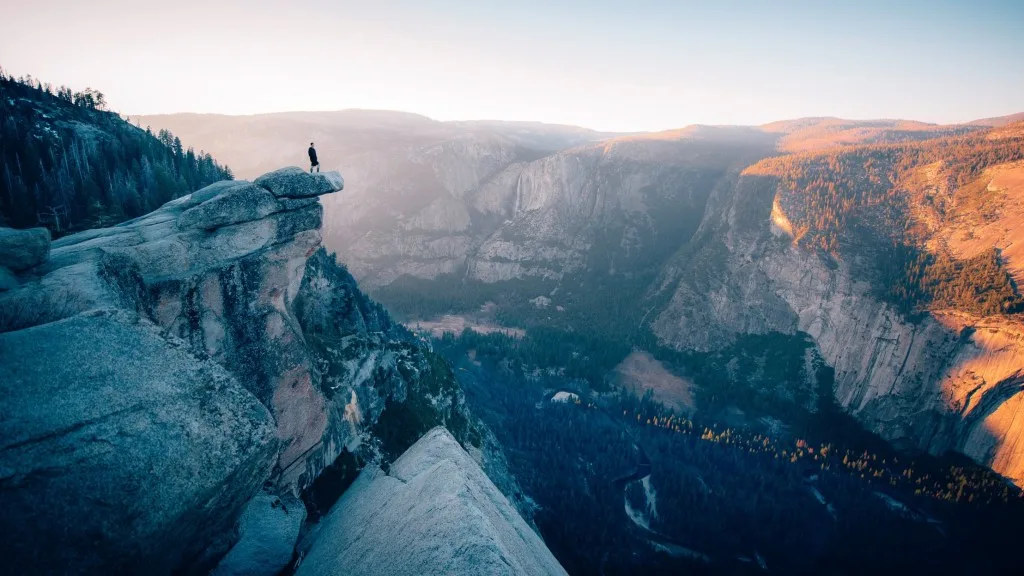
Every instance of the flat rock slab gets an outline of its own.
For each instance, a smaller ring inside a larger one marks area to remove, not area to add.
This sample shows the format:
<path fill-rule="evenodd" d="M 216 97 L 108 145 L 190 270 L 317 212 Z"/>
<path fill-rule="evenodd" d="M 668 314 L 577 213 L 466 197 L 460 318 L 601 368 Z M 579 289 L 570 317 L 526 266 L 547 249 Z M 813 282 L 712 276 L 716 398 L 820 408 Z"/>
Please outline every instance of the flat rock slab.
<path fill-rule="evenodd" d="M 312 197 L 342 190 L 344 186 L 344 180 L 339 172 L 309 173 L 297 167 L 287 167 L 263 175 L 256 179 L 254 183 L 265 188 L 273 193 L 276 197 L 301 198 Z"/>
<path fill-rule="evenodd" d="M 22 230 L 0 227 L 0 265 L 16 272 L 34 267 L 45 261 L 49 254 L 51 237 L 49 231 L 45 228 L 35 228 Z"/>
<path fill-rule="evenodd" d="M 261 219 L 280 210 L 281 206 L 273 195 L 265 188 L 247 183 L 243 185 L 236 185 L 199 204 L 184 211 L 178 218 L 178 229 L 197 228 L 211 230 L 227 225 Z"/>
<path fill-rule="evenodd" d="M 274 424 L 269 412 L 218 364 L 192 356 L 183 342 L 165 339 L 154 325 L 126 311 L 98 310 L 36 327 L 0 334 L 0 529 L 0 556 L 10 573 L 170 573 L 210 554 L 209 546 L 230 532 L 246 503 L 266 478 L 277 454 Z"/>

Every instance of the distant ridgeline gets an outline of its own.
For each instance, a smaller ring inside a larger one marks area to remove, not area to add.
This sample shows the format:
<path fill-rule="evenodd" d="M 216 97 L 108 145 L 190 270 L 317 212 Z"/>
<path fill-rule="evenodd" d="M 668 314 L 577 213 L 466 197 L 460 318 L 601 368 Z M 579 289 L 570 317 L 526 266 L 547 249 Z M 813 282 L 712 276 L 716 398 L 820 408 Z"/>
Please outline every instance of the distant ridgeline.
<path fill-rule="evenodd" d="M 168 201 L 217 181 L 232 178 L 231 170 L 218 164 L 209 154 L 184 148 L 180 140 L 164 129 L 157 135 L 132 125 L 116 113 L 107 111 L 103 93 L 89 89 L 77 93 L 64 86 L 56 89 L 30 77 L 14 78 L 0 70 L 0 155 L 3 166 L 0 176 L 0 225 L 18 228 L 45 226 L 56 236 L 91 228 L 107 226 L 150 212 Z"/>

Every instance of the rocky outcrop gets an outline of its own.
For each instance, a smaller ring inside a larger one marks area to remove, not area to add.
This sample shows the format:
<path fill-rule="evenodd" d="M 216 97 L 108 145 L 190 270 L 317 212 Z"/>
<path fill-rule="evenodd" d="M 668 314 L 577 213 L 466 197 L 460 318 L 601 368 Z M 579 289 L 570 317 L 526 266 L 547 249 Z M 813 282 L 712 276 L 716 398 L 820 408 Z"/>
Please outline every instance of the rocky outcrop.
<path fill-rule="evenodd" d="M 278 197 L 298 199 L 315 197 L 340 190 L 344 187 L 344 180 L 338 172 L 326 172 L 306 175 L 305 171 L 296 167 L 289 167 L 265 174 L 254 181 L 255 184 L 272 192 L 274 196 Z"/>
<path fill-rule="evenodd" d="M 342 573 L 357 575 L 482 574 L 566 574 L 541 540 L 447 430 L 435 427 L 393 463 L 387 472 L 375 467 L 365 469 L 331 512 L 308 538 L 310 542 L 297 571 L 297 576 L 323 576 Z"/>
<path fill-rule="evenodd" d="M 327 426 L 324 398 L 314 387 L 310 361 L 299 327 L 290 309 L 301 283 L 306 258 L 319 246 L 322 208 L 315 200 L 293 199 L 339 189 L 340 175 L 310 175 L 297 168 L 273 172 L 261 178 L 268 186 L 226 180 L 179 199 L 146 216 L 109 229 L 87 231 L 54 241 L 50 260 L 35 270 L 42 278 L 1 300 L 3 328 L 8 330 L 55 320 L 102 306 L 131 308 L 224 366 L 273 413 L 280 442 L 279 470 L 305 470 L 295 463 L 308 457 L 321 441 Z M 298 483 L 300 478 L 286 478 L 285 483 Z"/>
<path fill-rule="evenodd" d="M 307 506 L 317 517 L 326 513 L 347 485 L 324 470 L 338 461 L 386 466 L 433 426 L 446 426 L 507 489 L 519 492 L 490 436 L 469 415 L 451 368 L 359 291 L 353 278 L 320 245 L 321 208 L 317 196 L 342 187 L 340 174 L 309 174 L 297 168 L 276 171 L 250 182 L 223 181 L 169 203 L 153 213 L 112 228 L 87 231 L 54 241 L 48 258 L 18 272 L 9 290 L 0 293 L 0 499 L 4 509 L 0 549 L 11 572 L 154 573 L 276 574 L 290 565 L 298 535 L 308 529 Z M 456 463 L 477 481 L 483 473 L 455 444 L 463 458 Z M 514 512 L 504 520 L 517 531 L 527 524 Z M 540 543 L 538 563 L 551 556 Z M 536 545 L 540 539 L 528 529 L 524 537 Z"/>
<path fill-rule="evenodd" d="M 341 176 L 287 169 L 266 175 L 259 184 L 225 181 L 169 203 L 147 216 L 107 229 L 92 230 L 56 240 L 44 262 L 49 237 L 38 233 L 4 253 L 19 271 L 19 286 L 0 294 L 0 414 L 0 496 L 4 509 L 4 559 L 18 571 L 149 572 L 191 571 L 208 567 L 230 546 L 233 525 L 252 495 L 268 478 L 285 493 L 311 482 L 305 462 L 316 457 L 316 468 L 324 466 L 320 452 L 331 416 L 292 306 L 300 287 L 307 258 L 320 244 L 321 207 L 314 196 L 341 188 Z M 45 503 L 49 514 L 39 514 L 39 503 Z"/>

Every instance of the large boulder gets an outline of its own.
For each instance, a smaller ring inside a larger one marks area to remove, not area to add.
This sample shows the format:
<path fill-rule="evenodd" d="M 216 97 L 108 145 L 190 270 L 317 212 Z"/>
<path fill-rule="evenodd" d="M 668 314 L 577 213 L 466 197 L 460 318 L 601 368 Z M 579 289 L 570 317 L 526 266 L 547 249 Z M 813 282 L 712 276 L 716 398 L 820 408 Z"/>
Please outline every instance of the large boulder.
<path fill-rule="evenodd" d="M 266 174 L 256 179 L 254 183 L 269 190 L 277 197 L 302 198 L 317 196 L 340 190 L 344 188 L 344 180 L 339 172 L 308 173 L 298 167 L 287 167 Z"/>
<path fill-rule="evenodd" d="M 0 228 L 0 265 L 16 272 L 35 267 L 45 261 L 49 253 L 51 237 L 49 231 L 45 228 L 36 228 L 21 230 L 6 228 Z"/>
<path fill-rule="evenodd" d="M 310 537 L 312 542 L 297 571 L 297 576 L 327 576 L 344 573 L 353 576 L 419 576 L 431 574 L 564 575 L 563 569 L 539 537 L 447 430 L 439 427 L 431 430 L 394 462 L 388 474 L 371 466 L 364 470 Z"/>
<path fill-rule="evenodd" d="M 243 507 L 270 472 L 278 451 L 271 414 L 220 365 L 191 354 L 184 342 L 166 338 L 156 326 L 128 311 L 98 310 L 29 329 L 0 334 L 0 524 L 0 552 L 7 573 L 136 573 L 159 574 L 200 569 L 221 552 L 216 545 L 231 529 Z"/>

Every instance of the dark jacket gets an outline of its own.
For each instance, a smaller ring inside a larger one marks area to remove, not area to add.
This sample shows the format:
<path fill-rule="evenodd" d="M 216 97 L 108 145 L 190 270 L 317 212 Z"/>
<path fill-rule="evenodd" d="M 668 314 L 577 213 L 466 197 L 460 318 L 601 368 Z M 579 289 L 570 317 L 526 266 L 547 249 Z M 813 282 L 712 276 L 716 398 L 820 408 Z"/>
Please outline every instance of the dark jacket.
<path fill-rule="evenodd" d="M 312 146 L 308 149 L 308 153 L 310 160 L 311 165 L 316 165 L 318 164 L 316 151 Z"/>

